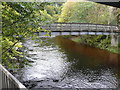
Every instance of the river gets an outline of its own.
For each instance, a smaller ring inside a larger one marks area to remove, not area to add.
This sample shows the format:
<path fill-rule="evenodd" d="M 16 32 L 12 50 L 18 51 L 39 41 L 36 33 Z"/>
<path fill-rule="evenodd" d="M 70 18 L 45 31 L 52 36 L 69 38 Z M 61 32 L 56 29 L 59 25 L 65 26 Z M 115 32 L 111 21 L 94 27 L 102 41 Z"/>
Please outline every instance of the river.
<path fill-rule="evenodd" d="M 28 89 L 33 89 L 38 88 L 42 90 L 44 88 L 52 88 L 55 90 L 60 88 L 64 89 L 66 88 L 70 89 L 70 88 L 75 90 L 79 88 L 116 88 L 119 86 L 120 74 L 119 69 L 120 63 L 119 65 L 118 60 L 120 60 L 120 54 L 111 53 L 107 51 L 92 47 L 76 43 L 69 39 L 64 38 L 60 36 L 56 36 L 58 37 L 44 38 L 40 37 L 42 38 L 36 40 L 32 40 L 30 39 L 25 41 L 24 45 L 27 49 L 23 50 L 29 54 L 25 57 L 31 61 L 31 66 L 27 66 L 18 71 L 15 77 L 19 79 Z M 41 42 L 42 39 L 42 44 Z"/>

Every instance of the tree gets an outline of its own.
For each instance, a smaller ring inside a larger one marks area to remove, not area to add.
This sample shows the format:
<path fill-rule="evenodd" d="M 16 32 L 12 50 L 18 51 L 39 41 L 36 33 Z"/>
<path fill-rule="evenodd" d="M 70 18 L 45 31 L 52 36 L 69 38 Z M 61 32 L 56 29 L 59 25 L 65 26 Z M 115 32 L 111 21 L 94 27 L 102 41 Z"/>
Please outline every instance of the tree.
<path fill-rule="evenodd" d="M 103 5 L 97 3 L 91 2 L 70 2 L 68 1 L 63 5 L 62 12 L 58 21 L 59 22 L 70 22 L 85 23 L 90 23 L 105 24 L 114 24 L 118 23 L 116 21 L 116 16 L 117 15 L 113 14 L 113 12 L 115 8 L 109 6 Z"/>
<path fill-rule="evenodd" d="M 44 7 L 50 3 L 45 2 L 43 3 L 39 3 L 33 2 L 35 3 L 25 2 L 2 2 L 2 35 L 2 63 L 5 67 L 10 69 L 19 68 L 23 67 L 25 64 L 28 64 L 26 60 L 24 58 L 20 48 L 22 47 L 21 43 L 23 40 L 23 38 L 26 38 L 33 35 L 34 32 L 40 32 L 41 28 L 40 27 L 41 25 L 46 23 L 50 23 L 51 20 L 52 22 L 52 18 L 44 9 Z"/>
<path fill-rule="evenodd" d="M 71 13 L 75 13 L 71 11 L 73 10 L 75 4 L 77 3 L 75 2 L 68 2 L 70 1 L 67 2 L 63 5 L 62 12 L 59 19 L 58 18 L 58 22 L 69 22 L 69 17 L 73 14 Z"/>
<path fill-rule="evenodd" d="M 63 5 L 62 12 L 58 21 L 59 22 L 68 22 L 75 23 L 73 22 L 78 23 L 86 23 L 103 24 L 111 24 L 116 25 L 117 23 L 117 17 L 116 17 L 118 13 L 116 8 L 109 6 L 104 5 L 92 2 L 69 2 L 69 0 Z M 111 39 L 110 36 L 99 35 L 95 36 L 91 35 L 81 35 L 78 40 L 79 42 L 83 44 L 87 44 L 91 46 L 96 47 L 103 49 L 110 49 L 107 47 L 110 47 L 110 42 L 111 44 L 110 39 Z"/>

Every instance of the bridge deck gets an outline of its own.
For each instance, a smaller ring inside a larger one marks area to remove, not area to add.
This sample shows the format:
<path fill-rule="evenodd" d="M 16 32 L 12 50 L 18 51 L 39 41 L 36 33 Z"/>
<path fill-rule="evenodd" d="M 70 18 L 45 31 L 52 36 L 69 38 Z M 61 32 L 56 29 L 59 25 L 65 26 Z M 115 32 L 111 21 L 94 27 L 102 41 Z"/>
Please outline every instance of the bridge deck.
<path fill-rule="evenodd" d="M 49 30 L 53 32 L 61 32 L 59 31 L 66 32 L 77 32 L 75 31 L 82 32 L 107 32 L 116 33 L 120 33 L 120 27 L 116 25 L 117 26 L 113 25 L 109 25 L 97 24 L 81 23 L 52 23 L 54 24 L 50 24 L 42 26 L 43 29 Z"/>

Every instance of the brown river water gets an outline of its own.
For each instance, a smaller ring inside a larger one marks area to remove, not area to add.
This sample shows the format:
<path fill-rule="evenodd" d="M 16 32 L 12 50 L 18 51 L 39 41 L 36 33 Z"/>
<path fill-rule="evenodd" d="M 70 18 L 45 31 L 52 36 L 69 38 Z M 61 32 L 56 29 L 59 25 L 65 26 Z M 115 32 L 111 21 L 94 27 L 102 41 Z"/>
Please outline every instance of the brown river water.
<path fill-rule="evenodd" d="M 31 66 L 27 66 L 20 70 L 19 70 L 15 76 L 29 89 L 41 89 L 39 90 L 47 89 L 51 89 L 55 90 L 60 89 L 64 90 L 69 89 L 73 90 L 71 89 L 77 90 L 80 88 L 101 88 L 99 89 L 108 88 L 106 89 L 113 88 L 118 88 L 119 86 L 120 74 L 119 70 L 120 64 L 119 65 L 120 58 L 120 54 L 111 53 L 105 50 L 103 50 L 85 45 L 79 44 L 69 39 L 64 38 L 61 36 L 56 36 L 58 37 L 50 38 L 39 38 L 42 39 L 43 43 L 35 43 L 33 39 L 32 41 L 31 39 L 25 41 L 24 46 L 26 47 L 25 51 L 28 53 L 28 57 L 27 55 L 26 58 L 32 61 Z M 39 40 L 35 40 L 35 41 L 39 42 Z"/>

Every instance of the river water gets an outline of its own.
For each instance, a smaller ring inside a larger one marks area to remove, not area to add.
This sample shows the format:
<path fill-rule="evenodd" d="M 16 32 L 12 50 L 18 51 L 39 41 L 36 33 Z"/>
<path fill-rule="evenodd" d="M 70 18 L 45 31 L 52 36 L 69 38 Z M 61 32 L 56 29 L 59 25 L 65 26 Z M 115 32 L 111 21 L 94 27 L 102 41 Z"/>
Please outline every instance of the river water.
<path fill-rule="evenodd" d="M 42 90 L 44 88 L 51 88 L 55 90 L 60 88 L 65 89 L 75 88 L 74 89 L 74 90 L 80 88 L 117 88 L 119 85 L 120 74 L 119 69 L 119 65 L 118 60 L 120 60 L 120 54 L 117 54 L 111 53 L 107 51 L 92 47 L 76 43 L 69 39 L 64 38 L 60 36 L 56 36 L 58 37 L 50 38 L 41 38 L 36 40 L 32 40 L 30 39 L 25 41 L 24 45 L 27 49 L 23 50 L 29 54 L 25 57 L 31 61 L 31 66 L 27 66 L 20 70 L 19 70 L 15 76 L 29 89 L 33 89 L 38 88 Z M 42 40 L 42 44 L 41 42 L 40 40 Z"/>

